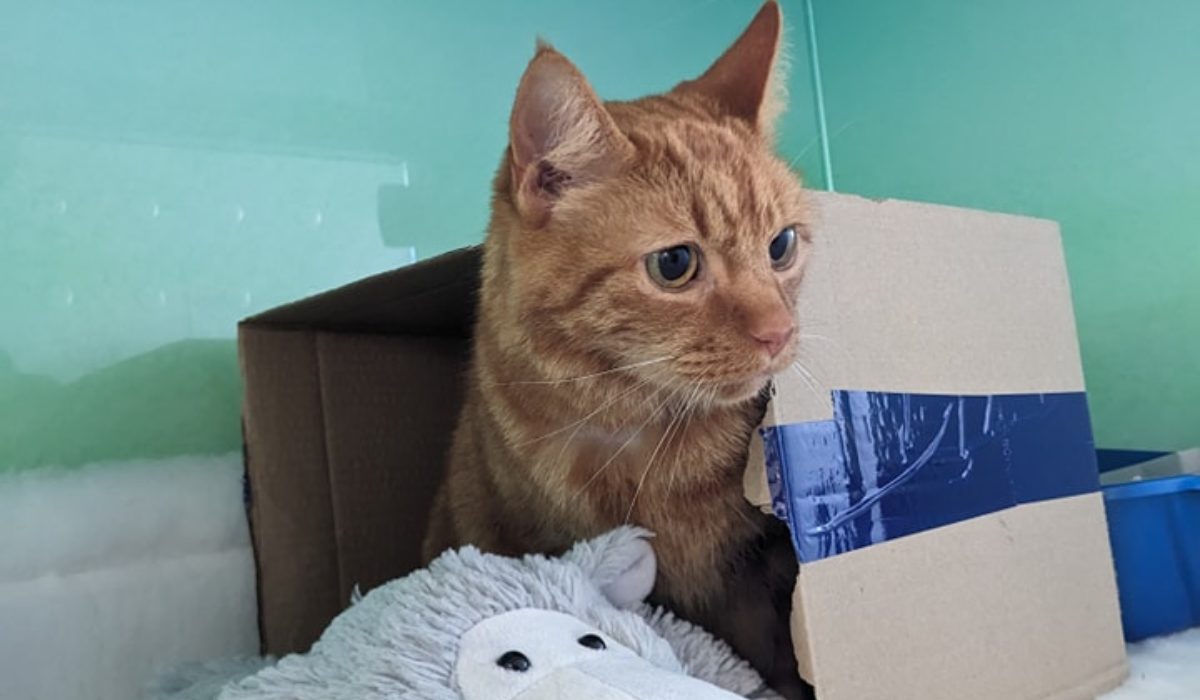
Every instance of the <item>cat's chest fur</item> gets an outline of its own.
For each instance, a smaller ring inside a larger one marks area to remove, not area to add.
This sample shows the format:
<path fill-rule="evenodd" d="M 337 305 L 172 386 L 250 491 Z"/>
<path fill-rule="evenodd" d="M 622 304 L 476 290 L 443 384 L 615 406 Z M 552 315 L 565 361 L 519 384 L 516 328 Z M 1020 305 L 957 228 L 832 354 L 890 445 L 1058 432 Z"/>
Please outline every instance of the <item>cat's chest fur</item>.
<path fill-rule="evenodd" d="M 547 472 L 534 468 L 533 478 L 541 477 L 558 522 L 570 522 L 575 538 L 630 522 L 654 531 L 660 564 L 659 592 L 685 606 L 702 605 L 720 593 L 721 581 L 736 559 L 761 532 L 764 518 L 744 501 L 742 484 L 749 434 L 758 420 L 754 408 L 662 420 L 639 428 L 610 431 L 592 429 L 565 436 L 541 446 L 531 463 L 553 465 Z"/>

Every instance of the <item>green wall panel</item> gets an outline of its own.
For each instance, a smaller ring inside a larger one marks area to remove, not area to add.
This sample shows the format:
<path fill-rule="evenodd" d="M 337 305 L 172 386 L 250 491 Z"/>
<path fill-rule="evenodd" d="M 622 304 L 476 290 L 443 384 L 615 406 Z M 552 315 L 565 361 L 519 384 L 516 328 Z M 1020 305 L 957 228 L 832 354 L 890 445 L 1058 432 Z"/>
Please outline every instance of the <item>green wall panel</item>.
<path fill-rule="evenodd" d="M 481 239 L 490 181 L 504 144 L 510 99 L 539 33 L 576 60 L 606 98 L 626 98 L 663 89 L 702 70 L 737 34 L 758 6 L 754 0 L 718 3 L 690 0 L 589 2 L 375 1 L 154 2 L 150 0 L 0 0 L 0 470 L 116 459 L 230 451 L 239 448 L 239 388 L 234 341 L 236 319 L 285 301 Z M 800 105 L 783 129 L 783 140 L 802 166 L 816 154 L 802 63 L 792 88 Z"/>
<path fill-rule="evenodd" d="M 625 98 L 661 89 L 700 71 L 734 37 L 758 5 L 754 0 L 460 2 L 201 2 L 0 0 L 0 457 L 0 469 L 238 449 L 240 392 L 233 341 L 235 320 L 263 308 L 481 239 L 492 173 L 503 145 L 508 106 L 535 36 L 543 35 L 576 60 L 606 98 Z M 1166 448 L 1200 444 L 1196 399 L 1200 391 L 1200 159 L 1200 85 L 1190 74 L 1200 62 L 1200 5 L 1188 2 L 1008 2 L 815 0 L 836 189 L 1032 214 L 1062 221 L 1098 438 L 1106 446 Z M 791 108 L 780 131 L 782 152 L 817 185 L 823 184 L 800 2 L 784 2 L 792 48 Z"/>
<path fill-rule="evenodd" d="M 1184 0 L 1131 3 L 1114 0 L 1011 0 L 1007 2 L 815 0 L 835 185 L 842 191 L 936 202 L 1055 218 L 1062 227 L 1098 444 L 1114 447 L 1179 448 L 1200 445 L 1200 82 L 1200 3 Z"/>

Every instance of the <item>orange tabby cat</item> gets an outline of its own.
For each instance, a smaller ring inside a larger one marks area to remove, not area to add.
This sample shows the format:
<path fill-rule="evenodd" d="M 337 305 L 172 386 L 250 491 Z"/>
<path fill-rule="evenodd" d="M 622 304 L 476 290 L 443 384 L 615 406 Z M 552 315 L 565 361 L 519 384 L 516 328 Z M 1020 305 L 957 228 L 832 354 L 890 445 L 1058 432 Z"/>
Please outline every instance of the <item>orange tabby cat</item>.
<path fill-rule="evenodd" d="M 551 47 L 541 44 L 521 80 L 510 121 L 510 143 L 495 181 L 468 390 L 425 546 L 427 556 L 467 543 L 504 554 L 557 551 L 627 521 L 653 530 L 659 570 L 655 599 L 722 635 L 791 697 L 795 676 L 786 615 L 796 565 L 780 525 L 746 504 L 741 486 L 748 442 L 763 413 L 762 392 L 771 375 L 793 362 L 797 339 L 793 307 L 808 249 L 805 200 L 798 178 L 773 152 L 773 123 L 778 113 L 780 10 L 769 1 L 731 48 L 706 73 L 663 94 L 628 102 L 601 102 L 577 68 Z M 768 547 L 778 552 L 777 564 L 768 562 Z"/>

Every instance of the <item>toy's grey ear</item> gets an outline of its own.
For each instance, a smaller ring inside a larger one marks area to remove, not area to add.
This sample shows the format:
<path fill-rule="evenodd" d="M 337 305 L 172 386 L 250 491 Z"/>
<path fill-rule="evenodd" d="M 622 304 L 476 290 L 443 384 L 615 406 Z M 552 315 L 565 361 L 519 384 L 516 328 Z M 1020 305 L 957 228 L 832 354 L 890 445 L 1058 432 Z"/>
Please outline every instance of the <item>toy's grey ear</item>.
<path fill-rule="evenodd" d="M 653 589 L 656 575 L 656 557 L 648 541 L 653 535 L 649 531 L 634 527 L 621 527 L 591 540 L 579 543 L 565 555 L 563 559 L 578 565 L 614 606 L 621 608 L 631 607 L 643 602 Z"/>

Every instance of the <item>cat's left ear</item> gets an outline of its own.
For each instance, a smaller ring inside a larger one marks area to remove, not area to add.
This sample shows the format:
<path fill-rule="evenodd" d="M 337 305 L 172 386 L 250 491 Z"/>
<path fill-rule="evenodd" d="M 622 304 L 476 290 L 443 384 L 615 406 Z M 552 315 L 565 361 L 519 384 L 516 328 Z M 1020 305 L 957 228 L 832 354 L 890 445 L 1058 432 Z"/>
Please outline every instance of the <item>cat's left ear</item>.
<path fill-rule="evenodd" d="M 732 46 L 699 78 L 682 83 L 673 91 L 701 95 L 718 116 L 731 116 L 748 122 L 755 130 L 769 139 L 773 137 L 775 121 L 785 108 L 786 77 L 782 57 L 782 13 L 776 0 L 768 0 Z"/>
<path fill-rule="evenodd" d="M 510 121 L 510 164 L 513 196 L 519 213 L 528 224 L 538 227 L 546 222 L 555 203 L 568 188 L 585 185 L 616 174 L 633 158 L 635 147 L 618 127 L 581 72 L 563 55 L 545 43 L 539 42 L 537 50 L 520 82 Z"/>

